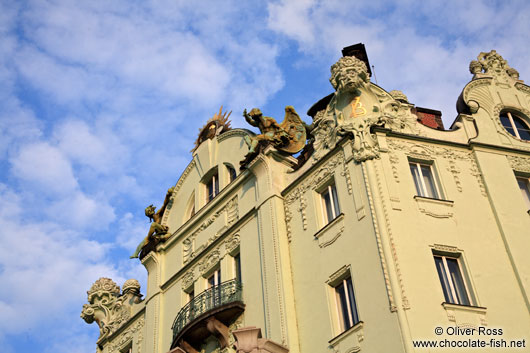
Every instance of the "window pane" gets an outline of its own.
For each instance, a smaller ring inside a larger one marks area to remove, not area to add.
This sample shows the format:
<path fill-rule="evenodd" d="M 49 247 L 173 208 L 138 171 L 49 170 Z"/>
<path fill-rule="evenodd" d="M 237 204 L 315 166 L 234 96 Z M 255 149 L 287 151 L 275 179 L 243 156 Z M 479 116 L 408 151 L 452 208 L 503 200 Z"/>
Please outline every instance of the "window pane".
<path fill-rule="evenodd" d="M 423 178 L 426 190 L 426 196 L 433 198 L 439 198 L 438 192 L 437 192 L 432 173 L 431 168 L 430 166 L 426 166 L 422 165 L 421 167 L 421 171 L 423 175 Z"/>
<path fill-rule="evenodd" d="M 240 283 L 241 281 L 241 267 L 240 254 L 238 254 L 234 257 L 236 276 L 236 281 Z"/>
<path fill-rule="evenodd" d="M 412 164 L 411 162 L 410 167 L 417 193 L 420 196 L 427 196 L 423 193 L 421 184 L 419 171 L 417 167 L 417 164 Z"/>
<path fill-rule="evenodd" d="M 436 256 L 434 258 L 437 270 L 442 287 L 446 303 L 455 303 L 455 302 L 452 297 L 450 287 L 445 269 L 443 262 L 443 258 Z"/>
<path fill-rule="evenodd" d="M 512 114 L 512 117 L 515 125 L 518 131 L 520 138 L 524 140 L 530 140 L 530 129 L 528 125 L 520 118 Z"/>
<path fill-rule="evenodd" d="M 359 322 L 358 314 L 357 311 L 357 307 L 354 295 L 352 282 L 351 277 L 346 280 L 346 281 L 348 293 L 348 297 L 350 304 L 350 310 L 353 321 L 353 325 L 354 325 Z"/>
<path fill-rule="evenodd" d="M 348 329 L 352 326 L 350 322 L 348 311 L 348 307 L 346 297 L 345 289 L 343 284 L 342 283 L 336 287 L 336 291 L 338 298 L 339 311 L 340 313 L 343 326 L 343 330 L 347 330 Z"/>
<path fill-rule="evenodd" d="M 331 189 L 333 201 L 335 213 L 334 212 L 333 218 L 337 217 L 340 213 L 340 208 L 339 206 L 337 193 L 335 185 L 333 185 L 335 184 L 331 185 Z"/>
<path fill-rule="evenodd" d="M 214 191 L 215 191 L 214 187 L 214 183 L 213 179 L 211 179 L 208 184 L 208 200 L 210 201 L 214 198 L 215 194 Z"/>
<path fill-rule="evenodd" d="M 216 175 L 214 175 L 215 192 L 215 195 L 214 196 L 218 194 L 219 192 L 219 181 L 217 173 Z"/>
<path fill-rule="evenodd" d="M 229 174 L 230 178 L 230 182 L 231 182 L 236 179 L 236 172 L 234 168 L 230 167 L 228 167 Z"/>
<path fill-rule="evenodd" d="M 527 178 L 522 178 L 518 177 L 517 180 L 519 186 L 528 208 L 530 209 L 530 191 L 529 182 Z"/>
<path fill-rule="evenodd" d="M 447 263 L 449 270 L 451 279 L 457 295 L 458 299 L 458 304 L 466 305 L 470 305 L 469 298 L 468 298 L 464 283 L 459 267 L 457 259 L 450 258 L 446 258 Z"/>
<path fill-rule="evenodd" d="M 328 191 L 325 191 L 322 195 L 322 197 L 324 201 L 324 205 L 327 218 L 324 222 L 329 223 L 334 218 L 333 216 L 331 202 L 330 195 Z"/>
<path fill-rule="evenodd" d="M 500 116 L 500 119 L 503 126 L 508 129 L 508 128 L 512 128 L 509 118 L 506 113 L 502 113 Z"/>

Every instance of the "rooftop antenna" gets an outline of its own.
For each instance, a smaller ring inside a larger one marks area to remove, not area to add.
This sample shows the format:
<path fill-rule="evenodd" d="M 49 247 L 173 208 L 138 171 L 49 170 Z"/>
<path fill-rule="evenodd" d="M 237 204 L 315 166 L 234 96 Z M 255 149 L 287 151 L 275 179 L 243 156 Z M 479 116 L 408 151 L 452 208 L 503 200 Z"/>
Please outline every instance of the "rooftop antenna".
<path fill-rule="evenodd" d="M 375 67 L 376 66 L 372 65 L 372 71 L 374 75 L 374 78 L 376 82 L 376 85 L 378 85 L 377 79 L 375 71 Z"/>

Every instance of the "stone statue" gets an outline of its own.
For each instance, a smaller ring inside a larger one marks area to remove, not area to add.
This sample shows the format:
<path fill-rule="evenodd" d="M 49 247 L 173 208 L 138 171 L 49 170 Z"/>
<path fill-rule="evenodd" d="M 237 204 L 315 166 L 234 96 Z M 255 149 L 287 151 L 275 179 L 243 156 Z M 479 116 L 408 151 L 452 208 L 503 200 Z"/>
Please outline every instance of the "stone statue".
<path fill-rule="evenodd" d="M 155 213 L 156 207 L 149 205 L 145 210 L 145 215 L 150 219 L 151 225 L 147 235 L 143 241 L 139 244 L 134 254 L 129 258 L 137 258 L 140 252 L 149 242 L 153 240 L 162 241 L 166 240 L 169 236 L 168 231 L 168 226 L 162 225 L 161 222 L 163 214 L 168 204 L 174 190 L 174 186 L 168 189 L 168 190 L 163 204 L 159 211 Z"/>
<path fill-rule="evenodd" d="M 264 116 L 258 108 L 253 108 L 248 114 L 245 108 L 243 115 L 249 124 L 260 129 L 261 134 L 256 136 L 245 136 L 245 141 L 249 147 L 249 151 L 245 157 L 245 161 L 257 153 L 256 149 L 259 143 L 263 141 L 271 144 L 277 149 L 291 154 L 299 152 L 303 147 L 307 137 L 305 125 L 292 106 L 285 107 L 285 116 L 284 121 L 279 125 L 274 118 Z"/>

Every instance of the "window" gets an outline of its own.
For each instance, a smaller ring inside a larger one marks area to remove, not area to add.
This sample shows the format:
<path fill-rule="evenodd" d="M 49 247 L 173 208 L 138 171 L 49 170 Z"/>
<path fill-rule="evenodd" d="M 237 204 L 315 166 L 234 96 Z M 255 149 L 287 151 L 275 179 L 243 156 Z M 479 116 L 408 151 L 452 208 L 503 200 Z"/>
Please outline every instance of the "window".
<path fill-rule="evenodd" d="M 211 294 L 209 298 L 212 307 L 220 304 L 221 302 L 221 286 L 218 285 L 221 283 L 221 273 L 220 268 L 216 270 L 215 270 L 207 280 L 209 289 L 212 289 Z"/>
<path fill-rule="evenodd" d="M 530 126 L 520 117 L 513 113 L 507 111 L 500 114 L 500 119 L 503 126 L 509 133 L 518 138 L 523 140 L 530 141 Z"/>
<path fill-rule="evenodd" d="M 427 197 L 437 199 L 442 199 L 443 197 L 440 190 L 436 176 L 434 172 L 431 164 L 409 161 L 410 168 L 415 185 L 418 196 Z"/>
<path fill-rule="evenodd" d="M 230 183 L 236 179 L 237 175 L 236 170 L 232 167 L 227 165 L 227 169 L 229 176 L 229 183 Z"/>
<path fill-rule="evenodd" d="M 434 258 L 436 267 L 443 291 L 446 303 L 465 305 L 471 305 L 469 292 L 465 282 L 465 279 L 462 274 L 459 257 L 437 255 L 435 253 Z"/>
<path fill-rule="evenodd" d="M 517 181 L 522 194 L 528 208 L 530 211 L 530 178 L 521 176 L 516 176 Z"/>
<path fill-rule="evenodd" d="M 241 262 L 240 255 L 238 252 L 238 254 L 234 256 L 234 266 L 235 276 L 236 282 L 241 283 Z"/>
<path fill-rule="evenodd" d="M 336 188 L 334 183 L 329 185 L 320 193 L 322 201 L 323 217 L 324 223 L 328 224 L 340 214 L 340 210 Z"/>
<path fill-rule="evenodd" d="M 207 183 L 208 197 L 208 201 L 211 201 L 219 192 L 219 182 L 218 175 L 216 172 L 210 179 Z"/>
<path fill-rule="evenodd" d="M 342 332 L 347 330 L 359 322 L 359 320 L 355 298 L 353 290 L 353 286 L 351 276 L 349 276 L 338 283 L 334 288 L 336 300 L 336 304 L 338 315 L 339 325 L 341 333 Z"/>

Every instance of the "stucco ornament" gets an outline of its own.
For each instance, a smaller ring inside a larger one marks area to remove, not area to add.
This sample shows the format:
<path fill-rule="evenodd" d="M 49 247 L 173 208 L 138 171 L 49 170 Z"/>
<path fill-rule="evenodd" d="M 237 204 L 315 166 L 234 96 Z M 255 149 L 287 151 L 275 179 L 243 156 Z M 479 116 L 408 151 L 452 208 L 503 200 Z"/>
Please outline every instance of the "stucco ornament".
<path fill-rule="evenodd" d="M 88 304 L 84 304 L 81 314 L 81 318 L 90 324 L 94 322 L 98 324 L 100 331 L 100 340 L 115 332 L 118 328 L 130 318 L 132 305 L 141 302 L 140 286 L 138 281 L 133 279 L 127 280 L 123 286 L 123 291 L 120 295 L 120 289 L 118 285 L 109 278 L 99 278 L 87 292 L 88 296 Z"/>
<path fill-rule="evenodd" d="M 368 91 L 371 96 L 375 96 L 369 87 L 370 77 L 365 63 L 355 57 L 341 57 L 331 68 L 331 75 L 330 82 L 336 90 L 327 107 L 323 112 L 318 112 L 315 116 L 311 133 L 314 138 L 314 146 L 313 161 L 318 160 L 329 151 L 334 148 L 342 136 L 349 134 L 354 135 L 353 152 L 353 157 L 358 162 L 378 157 L 377 141 L 370 130 L 375 125 L 383 125 L 387 119 L 386 115 L 378 111 L 376 115 L 372 113 L 376 112 L 364 106 L 360 97 Z M 388 100 L 396 101 L 386 94 Z"/>
<path fill-rule="evenodd" d="M 507 61 L 499 54 L 494 49 L 489 52 L 482 52 L 477 56 L 477 60 L 471 61 L 469 66 L 470 72 L 474 75 L 473 79 L 488 77 L 493 77 L 496 83 L 501 86 L 509 84 L 519 80 L 519 74 L 517 70 L 509 66 Z"/>
<path fill-rule="evenodd" d="M 401 91 L 399 90 L 393 90 L 388 93 L 396 100 L 405 103 L 409 103 L 408 100 L 407 96 Z"/>
<path fill-rule="evenodd" d="M 304 146 L 307 138 L 306 130 L 306 126 L 292 106 L 285 106 L 285 116 L 283 121 L 280 125 L 274 118 L 264 116 L 259 108 L 254 108 L 249 112 L 245 109 L 243 115 L 246 121 L 251 125 L 260 129 L 261 134 L 255 136 L 245 135 L 245 141 L 249 147 L 249 151 L 241 163 L 243 166 L 247 163 L 260 152 L 258 147 L 260 144 L 263 146 L 270 144 L 279 150 L 291 154 L 299 152 Z"/>
<path fill-rule="evenodd" d="M 339 59 L 336 63 L 331 66 L 331 75 L 330 82 L 336 91 L 347 92 L 354 92 L 362 87 L 369 82 L 370 78 L 365 63 L 355 57 L 347 56 Z"/>

